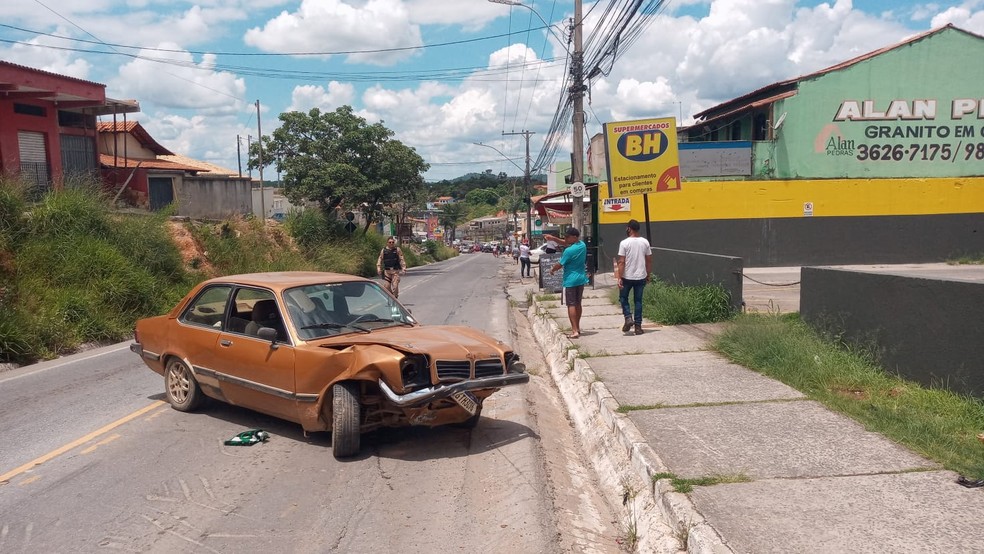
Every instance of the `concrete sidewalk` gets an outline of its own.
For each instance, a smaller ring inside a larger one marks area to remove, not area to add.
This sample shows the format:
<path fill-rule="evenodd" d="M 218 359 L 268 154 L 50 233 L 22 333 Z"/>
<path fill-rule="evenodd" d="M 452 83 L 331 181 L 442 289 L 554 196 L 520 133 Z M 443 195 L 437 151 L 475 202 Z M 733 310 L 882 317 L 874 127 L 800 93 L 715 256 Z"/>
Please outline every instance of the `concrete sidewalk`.
<path fill-rule="evenodd" d="M 722 324 L 666 326 L 645 323 L 643 336 L 621 333 L 622 311 L 608 299 L 614 287 L 611 274 L 601 274 L 585 292 L 581 339 L 568 340 L 562 332 L 570 328 L 565 306 L 557 300 L 537 300 L 536 280 L 511 277 L 509 295 L 524 302 L 529 291 L 534 295 L 527 314 L 556 384 L 565 398 L 573 424 L 583 436 L 591 457 L 602 461 L 604 471 L 624 474 L 606 477 L 602 482 L 643 483 L 639 491 L 626 488 L 625 497 L 639 495 L 644 514 L 633 511 L 633 530 L 638 552 L 668 552 L 667 540 L 689 552 L 984 552 L 984 489 L 968 489 L 956 484 L 957 475 L 803 396 L 795 389 L 726 360 L 708 347 Z M 653 479 L 659 473 L 671 473 L 679 478 L 738 477 L 745 482 L 697 486 L 689 494 L 675 492 L 668 479 Z M 793 296 L 787 291 L 778 309 L 789 312 Z M 758 298 L 759 311 L 767 311 L 770 304 Z M 792 274 L 780 273 L 773 277 L 780 283 Z M 671 525 L 673 537 L 665 537 L 665 524 Z"/>

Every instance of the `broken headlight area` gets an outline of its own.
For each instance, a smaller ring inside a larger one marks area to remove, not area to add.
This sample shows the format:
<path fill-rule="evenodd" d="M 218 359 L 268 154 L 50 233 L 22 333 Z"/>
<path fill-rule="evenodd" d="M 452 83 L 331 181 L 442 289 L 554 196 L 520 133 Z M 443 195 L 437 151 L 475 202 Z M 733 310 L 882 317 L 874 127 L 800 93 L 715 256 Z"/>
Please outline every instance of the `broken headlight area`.
<path fill-rule="evenodd" d="M 400 362 L 401 377 L 404 390 L 411 391 L 431 384 L 430 364 L 427 356 L 423 355 L 407 355 Z"/>
<path fill-rule="evenodd" d="M 504 356 L 508 373 L 526 373 L 526 367 L 524 363 L 520 361 L 519 355 L 514 352 L 506 352 Z"/>

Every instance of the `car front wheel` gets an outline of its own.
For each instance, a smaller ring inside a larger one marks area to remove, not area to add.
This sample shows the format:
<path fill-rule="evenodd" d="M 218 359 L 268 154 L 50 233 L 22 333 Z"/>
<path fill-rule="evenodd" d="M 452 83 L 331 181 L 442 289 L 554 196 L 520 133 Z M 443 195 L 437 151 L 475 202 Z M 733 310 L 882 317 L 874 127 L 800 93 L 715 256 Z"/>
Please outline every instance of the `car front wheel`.
<path fill-rule="evenodd" d="M 332 438 L 332 446 L 334 457 L 339 458 L 355 455 L 360 450 L 360 419 L 359 386 L 356 382 L 344 382 L 333 385 L 332 390 L 333 397 Z"/>
<path fill-rule="evenodd" d="M 191 370 L 181 359 L 172 357 L 168 360 L 164 374 L 166 398 L 174 409 L 184 412 L 190 412 L 200 407 L 204 400 L 204 395 Z"/>

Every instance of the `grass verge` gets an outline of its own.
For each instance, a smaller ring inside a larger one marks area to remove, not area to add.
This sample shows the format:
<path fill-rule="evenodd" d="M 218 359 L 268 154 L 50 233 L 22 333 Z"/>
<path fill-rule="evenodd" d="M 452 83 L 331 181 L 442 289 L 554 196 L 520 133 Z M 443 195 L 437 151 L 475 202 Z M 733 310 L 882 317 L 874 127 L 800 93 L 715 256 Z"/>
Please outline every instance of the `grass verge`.
<path fill-rule="evenodd" d="M 178 224 L 168 220 L 177 210 L 173 206 L 159 212 L 136 215 L 118 213 L 97 183 L 79 183 L 29 201 L 25 186 L 15 180 L 0 178 L 0 363 L 28 363 L 72 352 L 86 345 L 119 341 L 130 337 L 136 319 L 168 311 L 196 282 L 214 276 L 265 271 L 315 270 L 375 276 L 376 261 L 385 238 L 373 232 L 348 233 L 340 223 L 312 210 L 290 215 L 283 226 L 266 224 L 252 217 L 235 217 L 219 223 L 190 222 Z M 409 267 L 457 255 L 456 251 L 431 240 L 420 246 L 408 245 L 403 249 Z"/>
<path fill-rule="evenodd" d="M 643 316 L 647 319 L 666 325 L 704 323 L 728 320 L 734 316 L 728 293 L 722 287 L 710 285 L 698 286 L 686 286 L 672 285 L 655 278 L 651 283 L 646 286 L 643 293 Z M 611 294 L 610 299 L 615 304 L 619 304 L 619 289 L 615 288 Z M 631 292 L 628 301 L 633 302 Z"/>
<path fill-rule="evenodd" d="M 984 446 L 976 436 L 984 431 L 984 401 L 939 389 L 930 389 L 887 373 L 876 364 L 866 352 L 839 343 L 831 337 L 823 337 L 799 319 L 798 314 L 742 314 L 715 341 L 714 347 L 734 362 L 781 381 L 831 409 L 852 417 L 867 429 L 881 434 L 956 472 L 974 480 L 984 478 Z"/>
<path fill-rule="evenodd" d="M 984 253 L 980 253 L 975 255 L 965 255 L 952 259 L 948 259 L 947 263 L 951 265 L 963 265 L 967 264 L 978 265 L 984 264 Z"/>

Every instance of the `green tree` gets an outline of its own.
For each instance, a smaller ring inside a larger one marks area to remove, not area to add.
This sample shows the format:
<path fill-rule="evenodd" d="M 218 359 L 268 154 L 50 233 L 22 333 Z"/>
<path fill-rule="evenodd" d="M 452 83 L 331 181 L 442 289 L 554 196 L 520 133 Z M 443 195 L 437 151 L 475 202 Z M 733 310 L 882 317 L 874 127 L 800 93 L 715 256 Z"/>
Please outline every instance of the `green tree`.
<path fill-rule="evenodd" d="M 479 188 L 468 192 L 465 197 L 465 201 L 470 204 L 486 204 L 492 206 L 498 205 L 500 194 L 495 189 L 487 188 Z"/>
<path fill-rule="evenodd" d="M 438 223 L 444 228 L 444 236 L 449 237 L 452 242 L 455 238 L 457 225 L 467 220 L 466 206 L 458 202 L 453 202 L 442 206 L 438 219 Z"/>
<path fill-rule="evenodd" d="M 330 217 L 339 205 L 362 211 L 366 217 L 366 229 L 406 192 L 423 186 L 422 174 L 430 168 L 415 150 L 392 138 L 393 132 L 381 123 L 370 124 L 355 114 L 350 106 L 341 106 L 333 112 L 323 112 L 316 107 L 308 112 L 285 112 L 280 115 L 281 126 L 268 137 L 263 137 L 263 159 L 274 160 L 284 184 L 284 193 L 293 203 L 316 202 L 324 213 Z M 259 144 L 254 144 L 250 152 L 250 167 L 258 167 Z"/>

